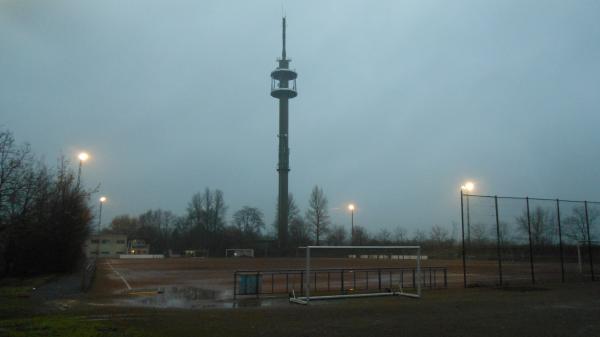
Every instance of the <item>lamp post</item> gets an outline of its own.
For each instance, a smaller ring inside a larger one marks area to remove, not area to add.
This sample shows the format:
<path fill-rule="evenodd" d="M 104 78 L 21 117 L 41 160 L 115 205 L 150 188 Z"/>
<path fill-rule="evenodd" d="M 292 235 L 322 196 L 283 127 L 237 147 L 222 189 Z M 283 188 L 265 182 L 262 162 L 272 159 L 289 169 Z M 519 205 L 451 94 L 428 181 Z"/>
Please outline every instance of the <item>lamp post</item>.
<path fill-rule="evenodd" d="M 101 223 L 102 209 L 103 205 L 107 200 L 108 199 L 104 196 L 103 196 L 99 198 L 100 204 L 99 213 L 98 228 L 98 232 L 100 231 Z"/>
<path fill-rule="evenodd" d="M 89 159 L 89 155 L 85 152 L 82 152 L 78 154 L 79 164 L 77 179 L 77 188 L 79 188 L 80 184 L 82 169 L 83 162 L 87 161 Z"/>
<path fill-rule="evenodd" d="M 462 244 L 462 256 L 463 274 L 463 278 L 464 288 L 467 288 L 467 278 L 466 257 L 465 234 L 464 218 L 463 197 L 466 190 L 467 194 L 467 212 L 468 240 L 470 244 L 470 226 L 469 203 L 469 193 L 474 190 L 474 183 L 469 181 L 460 187 L 460 193 L 461 212 Z"/>
<path fill-rule="evenodd" d="M 349 204 L 348 207 L 351 213 L 351 244 L 353 244 L 354 240 L 354 211 L 355 207 L 353 204 Z"/>
<path fill-rule="evenodd" d="M 467 218 L 467 240 L 470 244 L 471 243 L 470 236 L 470 214 L 469 197 L 470 193 L 474 190 L 475 186 L 473 182 L 469 181 L 468 181 L 463 185 L 461 187 L 461 193 L 464 193 L 466 190 L 466 198 Z"/>

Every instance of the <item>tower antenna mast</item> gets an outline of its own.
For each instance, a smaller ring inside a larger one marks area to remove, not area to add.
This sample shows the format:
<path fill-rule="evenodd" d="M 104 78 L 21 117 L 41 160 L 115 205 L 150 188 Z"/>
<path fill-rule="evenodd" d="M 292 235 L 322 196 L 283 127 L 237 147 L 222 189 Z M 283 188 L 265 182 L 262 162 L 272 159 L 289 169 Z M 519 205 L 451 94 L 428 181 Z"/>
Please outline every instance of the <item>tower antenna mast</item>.
<path fill-rule="evenodd" d="M 277 223 L 278 233 L 278 245 L 284 252 L 288 245 L 288 216 L 289 212 L 288 197 L 288 175 L 290 170 L 289 165 L 289 144 L 288 140 L 289 132 L 289 115 L 288 106 L 289 100 L 297 96 L 296 83 L 297 73 L 289 68 L 290 59 L 287 59 L 286 50 L 286 17 L 282 16 L 282 57 L 278 60 L 278 65 L 276 69 L 271 72 L 271 96 L 279 100 L 279 132 L 278 137 L 279 141 L 278 160 L 278 164 L 277 169 L 279 178 L 278 195 Z"/>

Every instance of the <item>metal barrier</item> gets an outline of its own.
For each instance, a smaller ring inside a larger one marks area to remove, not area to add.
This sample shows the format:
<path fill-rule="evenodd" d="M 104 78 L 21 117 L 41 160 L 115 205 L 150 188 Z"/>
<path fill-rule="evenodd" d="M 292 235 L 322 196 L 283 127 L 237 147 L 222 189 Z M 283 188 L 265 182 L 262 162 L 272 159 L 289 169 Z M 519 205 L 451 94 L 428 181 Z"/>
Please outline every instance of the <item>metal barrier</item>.
<path fill-rule="evenodd" d="M 338 268 L 316 269 L 310 271 L 311 283 L 311 292 L 324 294 L 337 293 L 345 294 L 356 292 L 384 291 L 398 288 L 416 288 L 417 282 L 416 268 L 398 267 L 390 267 L 386 268 Z M 305 269 L 281 269 L 279 270 L 239 270 L 234 272 L 233 279 L 233 299 L 236 300 L 238 296 L 253 296 L 258 297 L 265 295 L 289 294 L 293 291 L 298 295 L 304 295 L 304 289 Z M 422 287 L 431 289 L 448 288 L 447 267 L 421 267 Z"/>
<path fill-rule="evenodd" d="M 85 292 L 90 288 L 93 281 L 95 275 L 97 262 L 96 258 L 88 258 L 85 262 L 82 268 L 81 285 L 81 289 L 84 293 Z"/>

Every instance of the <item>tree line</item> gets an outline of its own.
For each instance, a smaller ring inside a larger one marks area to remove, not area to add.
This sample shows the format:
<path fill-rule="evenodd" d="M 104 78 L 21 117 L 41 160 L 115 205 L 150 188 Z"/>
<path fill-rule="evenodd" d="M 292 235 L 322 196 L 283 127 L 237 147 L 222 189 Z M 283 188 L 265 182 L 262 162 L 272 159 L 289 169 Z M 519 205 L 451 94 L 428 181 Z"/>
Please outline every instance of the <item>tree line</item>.
<path fill-rule="evenodd" d="M 12 132 L 0 129 L 0 275 L 28 275 L 47 272 L 64 272 L 76 268 L 82 257 L 82 245 L 88 235 L 92 216 L 90 197 L 93 192 L 80 186 L 76 175 L 68 160 L 63 157 L 59 158 L 55 167 L 49 167 L 36 157 L 28 144 L 17 144 Z"/>
<path fill-rule="evenodd" d="M 151 253 L 162 253 L 171 252 L 180 254 L 188 250 L 208 250 L 210 256 L 222 256 L 226 248 L 252 248 L 258 250 L 257 254 L 286 254 L 298 247 L 309 245 L 365 245 L 420 244 L 450 248 L 455 244 L 454 235 L 442 226 L 435 225 L 428 231 L 418 230 L 410 237 L 406 229 L 398 226 L 392 230 L 383 229 L 376 233 L 371 233 L 361 226 L 355 226 L 353 235 L 348 227 L 332 223 L 329 213 L 328 200 L 322 188 L 316 185 L 309 196 L 307 209 L 302 213 L 291 193 L 288 197 L 288 233 L 289 247 L 277 247 L 277 224 L 275 220 L 270 227 L 266 226 L 263 212 L 256 207 L 244 206 L 232 214 L 231 219 L 227 220 L 228 207 L 225 201 L 223 192 L 218 189 L 207 188 L 202 192 L 197 193 L 192 196 L 183 215 L 176 215 L 170 211 L 161 209 L 149 210 L 137 216 L 121 215 L 114 218 L 109 227 L 102 231 L 106 233 L 126 234 L 129 239 L 141 239 L 150 244 Z"/>

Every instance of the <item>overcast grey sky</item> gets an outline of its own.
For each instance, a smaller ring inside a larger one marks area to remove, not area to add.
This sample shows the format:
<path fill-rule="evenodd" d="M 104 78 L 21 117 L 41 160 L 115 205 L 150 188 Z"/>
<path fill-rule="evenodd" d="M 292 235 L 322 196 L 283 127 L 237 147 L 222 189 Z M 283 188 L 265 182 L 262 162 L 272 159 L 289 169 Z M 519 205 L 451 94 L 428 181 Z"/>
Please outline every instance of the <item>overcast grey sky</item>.
<path fill-rule="evenodd" d="M 334 222 L 350 226 L 345 204 L 357 203 L 356 222 L 372 231 L 401 225 L 411 230 L 459 221 L 458 187 L 467 179 L 475 180 L 478 193 L 600 200 L 600 1 L 359 1 L 283 1 L 288 19 L 288 53 L 298 74 L 298 97 L 290 102 L 290 190 L 304 211 L 311 188 L 318 183 L 328 196 Z M 103 220 L 124 213 L 137 214 L 151 208 L 164 208 L 182 215 L 191 196 L 207 187 L 223 189 L 230 214 L 245 205 L 260 207 L 270 224 L 274 217 L 277 188 L 277 102 L 269 96 L 270 74 L 280 53 L 282 1 L 154 1 L 146 0 L 50 1 L 0 0 L 0 125 L 13 131 L 18 140 L 30 142 L 35 152 L 51 164 L 60 153 L 74 159 L 79 150 L 87 150 L 93 158 L 85 165 L 83 180 L 89 187 L 101 183 L 101 194 L 110 197 L 103 211 Z"/>

